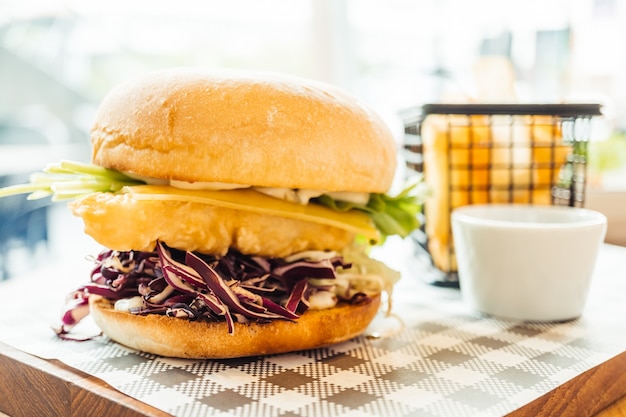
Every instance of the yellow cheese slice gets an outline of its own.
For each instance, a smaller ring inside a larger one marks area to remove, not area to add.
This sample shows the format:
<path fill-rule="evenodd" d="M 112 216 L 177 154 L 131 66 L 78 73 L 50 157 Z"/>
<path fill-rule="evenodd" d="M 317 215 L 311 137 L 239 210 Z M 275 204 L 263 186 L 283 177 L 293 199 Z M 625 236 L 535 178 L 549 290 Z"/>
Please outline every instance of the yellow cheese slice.
<path fill-rule="evenodd" d="M 180 189 L 168 186 L 152 185 L 125 186 L 121 192 L 130 193 L 135 200 L 143 200 L 180 201 L 198 203 L 283 217 L 302 220 L 335 227 L 353 232 L 362 235 L 371 241 L 378 241 L 380 236 L 372 221 L 365 213 L 357 211 L 338 212 L 324 206 L 312 204 L 302 205 L 271 197 L 250 189 L 243 189 L 216 191 L 212 190 L 196 190 Z"/>

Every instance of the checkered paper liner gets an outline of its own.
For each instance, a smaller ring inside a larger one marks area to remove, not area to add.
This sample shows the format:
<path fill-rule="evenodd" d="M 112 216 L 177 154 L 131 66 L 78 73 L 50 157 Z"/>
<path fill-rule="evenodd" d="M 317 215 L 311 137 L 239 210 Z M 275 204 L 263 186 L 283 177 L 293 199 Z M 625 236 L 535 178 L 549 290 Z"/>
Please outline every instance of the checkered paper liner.
<path fill-rule="evenodd" d="M 0 310 L 0 324 L 4 330 L 0 340 L 21 350 L 46 358 L 56 358 L 70 366 L 102 379 L 121 392 L 175 416 L 468 416 L 500 416 L 516 410 L 571 379 L 621 353 L 626 347 L 626 325 L 619 318 L 624 317 L 623 296 L 626 292 L 626 282 L 595 282 L 595 291 L 586 314 L 579 320 L 558 324 L 545 324 L 498 320 L 481 316 L 467 310 L 457 290 L 424 285 L 413 279 L 403 279 L 396 292 L 394 311 L 398 316 L 379 317 L 365 335 L 341 344 L 315 350 L 268 356 L 225 360 L 185 360 L 160 357 L 131 350 L 102 337 L 86 342 L 60 341 L 52 335 L 47 321 L 37 317 L 29 317 L 30 323 L 15 323 L 14 317 Z"/>

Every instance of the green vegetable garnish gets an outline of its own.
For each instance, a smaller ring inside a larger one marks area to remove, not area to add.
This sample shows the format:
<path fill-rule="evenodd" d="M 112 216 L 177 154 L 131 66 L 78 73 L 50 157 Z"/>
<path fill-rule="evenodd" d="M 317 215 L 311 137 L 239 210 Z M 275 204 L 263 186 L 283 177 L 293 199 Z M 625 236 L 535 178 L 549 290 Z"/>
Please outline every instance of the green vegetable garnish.
<path fill-rule="evenodd" d="M 53 201 L 72 200 L 96 192 L 118 192 L 125 186 L 145 184 L 145 182 L 130 177 L 118 171 L 104 168 L 95 165 L 69 161 L 64 161 L 51 165 L 41 172 L 32 174 L 29 183 L 0 188 L 0 198 L 18 194 L 29 194 L 28 199 L 32 200 L 50 196 Z M 336 200 L 327 195 L 323 195 L 310 201 L 341 212 L 352 210 L 358 210 L 366 213 L 373 221 L 383 238 L 392 235 L 399 235 L 404 238 L 412 231 L 420 226 L 418 215 L 420 211 L 424 193 L 420 190 L 421 178 L 420 181 L 411 184 L 394 197 L 384 194 L 372 193 L 366 205 Z"/>
<path fill-rule="evenodd" d="M 367 204 L 365 205 L 342 201 L 335 200 L 327 195 L 323 195 L 313 200 L 318 203 L 338 211 L 360 210 L 366 213 L 371 217 L 375 224 L 382 234 L 384 239 L 386 236 L 397 235 L 405 237 L 420 226 L 418 214 L 421 210 L 425 192 L 421 186 L 421 178 L 418 178 L 416 181 L 408 185 L 397 195 L 393 197 L 386 194 L 372 193 Z"/>
<path fill-rule="evenodd" d="M 143 182 L 127 176 L 117 171 L 104 168 L 90 164 L 68 161 L 63 161 L 56 164 L 51 164 L 41 172 L 31 174 L 29 183 L 10 186 L 0 189 L 0 198 L 18 194 L 29 194 L 28 199 L 33 200 L 51 196 L 53 201 L 59 201 L 75 199 L 94 192 L 118 192 L 123 186 L 142 184 Z"/>

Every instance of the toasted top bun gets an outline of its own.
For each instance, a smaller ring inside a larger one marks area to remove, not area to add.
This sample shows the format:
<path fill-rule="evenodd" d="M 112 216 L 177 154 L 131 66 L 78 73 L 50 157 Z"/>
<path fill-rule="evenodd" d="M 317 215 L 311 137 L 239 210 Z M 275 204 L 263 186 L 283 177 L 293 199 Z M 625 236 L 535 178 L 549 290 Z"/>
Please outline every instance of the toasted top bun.
<path fill-rule="evenodd" d="M 377 313 L 380 303 L 380 295 L 374 297 L 368 302 L 356 305 L 341 303 L 335 307 L 323 310 L 308 310 L 297 321 L 275 320 L 268 322 L 235 323 L 235 334 L 229 334 L 226 322 L 190 321 L 186 319 L 176 318 L 153 314 L 143 316 L 115 310 L 111 302 L 99 296 L 90 296 L 90 311 L 95 321 L 106 335 L 117 342 L 132 348 L 157 355 L 185 358 L 207 358 L 214 359 L 264 355 L 311 349 L 341 342 L 355 337 L 364 331 Z"/>
<path fill-rule="evenodd" d="M 269 74 L 237 72 L 209 72 L 195 69 L 172 69 L 151 74 L 143 78 L 120 85 L 105 97 L 98 111 L 92 133 L 93 150 L 92 159 L 97 165 L 143 176 L 191 182 L 215 182 L 259 186 L 296 188 L 329 191 L 386 192 L 391 185 L 396 165 L 395 142 L 390 131 L 380 118 L 347 94 L 331 86 L 312 81 Z"/>

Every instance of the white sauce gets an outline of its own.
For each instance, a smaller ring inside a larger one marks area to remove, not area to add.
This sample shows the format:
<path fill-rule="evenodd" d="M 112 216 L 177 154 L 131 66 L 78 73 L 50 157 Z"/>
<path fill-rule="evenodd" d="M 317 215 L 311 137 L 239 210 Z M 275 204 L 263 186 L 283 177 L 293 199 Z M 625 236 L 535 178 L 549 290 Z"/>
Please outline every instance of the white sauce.
<path fill-rule="evenodd" d="M 141 308 L 143 305 L 143 300 L 141 296 L 136 296 L 131 298 L 120 299 L 115 302 L 114 307 L 115 310 L 129 312 L 133 308 Z"/>
<path fill-rule="evenodd" d="M 229 190 L 243 188 L 248 188 L 251 186 L 239 184 L 234 184 L 218 182 L 190 182 L 174 180 L 170 180 L 169 183 L 170 186 L 181 189 L 194 190 L 209 190 L 213 191 L 224 190 Z"/>
<path fill-rule="evenodd" d="M 359 204 L 366 205 L 369 199 L 370 193 L 354 192 L 327 192 L 323 190 L 292 189 L 288 188 L 272 187 L 252 187 L 251 185 L 217 182 L 191 182 L 175 180 L 167 180 L 159 179 L 137 175 L 132 173 L 124 172 L 124 174 L 132 178 L 143 181 L 151 185 L 169 185 L 176 188 L 188 190 L 209 190 L 213 191 L 238 189 L 245 188 L 252 188 L 259 192 L 272 197 L 282 199 L 287 201 L 305 205 L 309 203 L 310 199 L 318 197 L 323 194 L 327 194 L 335 200 L 344 201 Z"/>
<path fill-rule="evenodd" d="M 319 310 L 326 309 L 334 307 L 337 303 L 337 298 L 332 292 L 324 291 L 320 291 L 312 294 L 309 298 L 309 308 L 313 310 Z"/>

